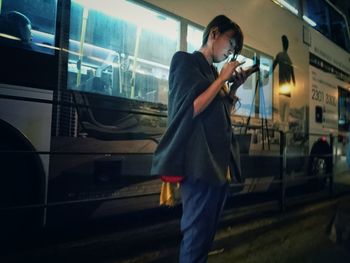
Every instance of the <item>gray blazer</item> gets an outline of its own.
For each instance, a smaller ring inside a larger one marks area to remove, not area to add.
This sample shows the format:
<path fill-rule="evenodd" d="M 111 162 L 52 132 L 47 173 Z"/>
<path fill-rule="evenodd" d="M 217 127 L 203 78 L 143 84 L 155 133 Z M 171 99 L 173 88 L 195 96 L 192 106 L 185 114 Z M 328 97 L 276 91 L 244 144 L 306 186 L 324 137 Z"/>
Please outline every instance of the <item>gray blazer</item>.
<path fill-rule="evenodd" d="M 191 54 L 181 51 L 174 54 L 170 67 L 169 82 L 168 127 L 153 156 L 153 163 L 151 173 L 154 175 L 181 176 L 197 178 L 212 185 L 221 185 L 227 182 L 226 178 L 227 168 L 229 166 L 235 179 L 239 182 L 242 182 L 240 164 L 239 147 L 232 130 L 230 115 L 230 101 L 218 94 L 207 108 L 193 119 L 193 101 L 217 78 L 217 74 L 214 68 L 210 66 L 202 53 L 198 52 Z"/>

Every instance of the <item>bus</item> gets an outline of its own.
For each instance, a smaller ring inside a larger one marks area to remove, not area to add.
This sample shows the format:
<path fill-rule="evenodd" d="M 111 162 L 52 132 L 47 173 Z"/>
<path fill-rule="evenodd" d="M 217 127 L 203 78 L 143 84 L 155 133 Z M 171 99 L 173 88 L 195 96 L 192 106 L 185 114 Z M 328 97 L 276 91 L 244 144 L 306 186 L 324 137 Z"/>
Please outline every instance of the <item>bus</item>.
<path fill-rule="evenodd" d="M 166 128 L 169 66 L 173 54 L 179 50 L 191 52 L 199 48 L 204 27 L 211 18 L 223 12 L 242 27 L 245 38 L 243 51 L 238 58 L 248 66 L 259 63 L 260 71 L 249 78 L 238 90 L 239 104 L 231 116 L 235 133 L 240 143 L 243 175 L 246 179 L 243 185 L 232 184 L 232 195 L 268 191 L 276 187 L 284 189 L 300 183 L 313 185 L 322 188 L 332 184 L 333 175 L 348 172 L 345 157 L 348 140 L 350 117 L 350 54 L 349 25 L 344 15 L 329 0 L 315 1 L 311 0 L 213 1 L 125 0 L 20 0 L 16 1 L 0 0 L 0 55 L 2 64 L 0 76 L 0 171 L 1 176 L 0 195 L 1 227 L 21 229 L 62 225 L 158 207 L 161 181 L 150 174 L 153 153 Z"/>

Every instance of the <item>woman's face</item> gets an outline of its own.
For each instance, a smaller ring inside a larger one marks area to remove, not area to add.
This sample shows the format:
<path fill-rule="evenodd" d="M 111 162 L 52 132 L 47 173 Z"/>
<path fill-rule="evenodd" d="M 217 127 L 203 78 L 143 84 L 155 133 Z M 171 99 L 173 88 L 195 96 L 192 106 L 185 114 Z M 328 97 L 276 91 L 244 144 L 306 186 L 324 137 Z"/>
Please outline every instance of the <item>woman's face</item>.
<path fill-rule="evenodd" d="M 236 45 L 235 39 L 233 38 L 234 34 L 234 30 L 230 30 L 222 33 L 218 33 L 218 35 L 214 38 L 213 45 L 213 55 L 212 53 L 213 58 L 213 62 L 217 63 L 227 59 L 227 57 L 233 53 Z"/>

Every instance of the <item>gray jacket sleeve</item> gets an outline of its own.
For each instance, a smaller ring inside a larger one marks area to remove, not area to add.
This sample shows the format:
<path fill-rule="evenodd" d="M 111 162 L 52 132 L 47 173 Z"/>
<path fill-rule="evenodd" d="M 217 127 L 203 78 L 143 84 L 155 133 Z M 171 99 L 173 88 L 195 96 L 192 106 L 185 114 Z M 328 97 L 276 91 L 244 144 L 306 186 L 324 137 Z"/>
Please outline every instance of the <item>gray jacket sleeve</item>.
<path fill-rule="evenodd" d="M 193 104 L 194 100 L 210 85 L 210 81 L 202 74 L 193 55 L 185 52 L 176 52 L 172 59 L 169 75 L 169 91 L 168 114 L 168 127 L 154 154 L 151 175 L 183 176 L 185 172 L 184 169 L 184 147 L 192 131 L 193 123 L 197 120 L 193 118 L 194 109 Z"/>

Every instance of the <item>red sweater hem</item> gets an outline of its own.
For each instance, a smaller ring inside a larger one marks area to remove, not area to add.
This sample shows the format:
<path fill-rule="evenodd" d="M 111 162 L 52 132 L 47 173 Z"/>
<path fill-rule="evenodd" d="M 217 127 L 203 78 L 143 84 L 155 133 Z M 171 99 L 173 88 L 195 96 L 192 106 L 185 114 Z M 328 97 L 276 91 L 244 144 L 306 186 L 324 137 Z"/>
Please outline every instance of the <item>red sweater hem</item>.
<path fill-rule="evenodd" d="M 162 181 L 172 183 L 180 183 L 182 181 L 184 177 L 182 176 L 162 176 L 160 177 Z"/>

